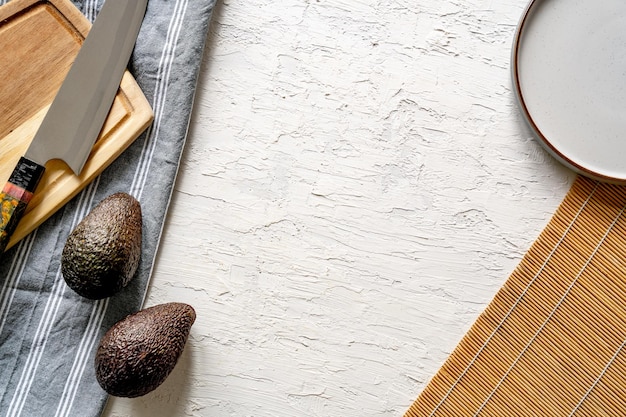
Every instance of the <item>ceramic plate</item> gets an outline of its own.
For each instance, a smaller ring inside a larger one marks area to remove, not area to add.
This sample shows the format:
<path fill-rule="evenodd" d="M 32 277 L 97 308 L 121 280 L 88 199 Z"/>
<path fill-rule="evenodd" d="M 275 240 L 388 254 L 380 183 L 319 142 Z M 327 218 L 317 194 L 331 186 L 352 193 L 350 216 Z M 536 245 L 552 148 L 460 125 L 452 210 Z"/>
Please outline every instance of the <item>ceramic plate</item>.
<path fill-rule="evenodd" d="M 512 64 L 514 87 L 523 114 L 539 140 L 554 157 L 577 172 L 595 179 L 608 182 L 626 184 L 626 0 L 532 0 L 518 25 L 513 50 Z"/>

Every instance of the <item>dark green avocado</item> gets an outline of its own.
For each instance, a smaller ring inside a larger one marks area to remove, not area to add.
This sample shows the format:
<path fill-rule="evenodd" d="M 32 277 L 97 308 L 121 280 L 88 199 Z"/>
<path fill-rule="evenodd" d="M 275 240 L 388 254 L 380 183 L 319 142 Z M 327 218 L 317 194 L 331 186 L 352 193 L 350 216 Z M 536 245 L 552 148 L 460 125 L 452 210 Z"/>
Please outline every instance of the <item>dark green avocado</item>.
<path fill-rule="evenodd" d="M 147 308 L 129 316 L 116 323 L 102 338 L 96 352 L 95 361 L 95 370 L 97 381 L 106 392 L 113 396 L 130 398 L 142 396 L 152 391 L 162 384 L 174 368 L 184 348 L 192 325 L 196 317 L 195 311 L 190 305 L 183 303 L 166 303 Z"/>
<path fill-rule="evenodd" d="M 68 286 L 81 296 L 91 299 L 102 299 L 113 295 L 126 286 L 136 273 L 140 260 L 142 240 L 142 216 L 140 204 L 135 198 L 125 193 L 115 193 L 104 199 L 88 214 L 70 234 L 63 249 L 61 261 L 62 274 Z"/>

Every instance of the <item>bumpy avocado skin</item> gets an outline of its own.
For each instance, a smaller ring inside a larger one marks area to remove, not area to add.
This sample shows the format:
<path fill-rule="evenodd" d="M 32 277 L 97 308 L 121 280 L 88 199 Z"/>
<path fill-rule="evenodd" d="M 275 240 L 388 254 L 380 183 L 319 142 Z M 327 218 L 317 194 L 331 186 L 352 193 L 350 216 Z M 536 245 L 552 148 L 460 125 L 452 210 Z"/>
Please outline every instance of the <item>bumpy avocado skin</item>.
<path fill-rule="evenodd" d="M 133 398 L 145 395 L 160 386 L 174 368 L 184 348 L 192 325 L 196 317 L 195 310 L 190 305 L 183 303 L 166 303 L 147 308 L 129 316 L 115 324 L 102 338 L 96 352 L 95 363 L 96 378 L 103 389 L 112 396 Z"/>
<path fill-rule="evenodd" d="M 62 273 L 67 285 L 80 295 L 90 299 L 101 299 L 114 295 L 127 285 L 136 272 L 140 261 L 142 240 L 142 216 L 140 203 L 133 197 L 125 193 L 115 193 L 101 201 L 81 222 L 70 234 L 63 249 L 61 261 Z"/>

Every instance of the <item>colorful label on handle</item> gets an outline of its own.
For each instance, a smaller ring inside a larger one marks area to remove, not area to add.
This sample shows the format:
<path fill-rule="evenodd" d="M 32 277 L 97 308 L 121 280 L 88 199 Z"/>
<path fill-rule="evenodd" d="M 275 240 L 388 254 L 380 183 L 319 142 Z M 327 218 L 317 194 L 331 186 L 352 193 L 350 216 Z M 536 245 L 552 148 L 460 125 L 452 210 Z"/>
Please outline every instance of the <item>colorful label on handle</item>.
<path fill-rule="evenodd" d="M 4 250 L 11 236 L 31 199 L 45 168 L 39 164 L 22 157 L 5 186 L 0 194 L 0 211 L 1 215 L 0 228 L 0 253 Z"/>
<path fill-rule="evenodd" d="M 10 233 L 14 230 L 17 222 L 23 213 L 28 203 L 32 197 L 32 193 L 22 188 L 8 182 L 0 195 L 0 208 L 2 217 L 0 224 L 0 247 L 5 247 L 10 237 Z"/>

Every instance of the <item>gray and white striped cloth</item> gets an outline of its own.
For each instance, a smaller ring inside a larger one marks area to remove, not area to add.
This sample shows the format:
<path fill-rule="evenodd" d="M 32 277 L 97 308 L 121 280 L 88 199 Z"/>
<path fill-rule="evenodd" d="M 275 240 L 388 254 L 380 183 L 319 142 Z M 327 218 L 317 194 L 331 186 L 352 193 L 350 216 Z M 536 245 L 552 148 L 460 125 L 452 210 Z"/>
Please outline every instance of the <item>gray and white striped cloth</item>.
<path fill-rule="evenodd" d="M 79 195 L 0 259 L 0 416 L 50 417 L 55 416 L 89 417 L 101 415 L 108 395 L 96 383 L 93 366 L 93 357 L 96 345 L 106 330 L 122 317 L 141 308 L 145 295 L 187 132 L 198 75 L 215 0 L 150 0 L 144 21 L 129 67 L 152 106 L 155 116 L 154 124 L 117 160 Z M 60 254 L 67 236 L 77 224 L 100 200 L 119 190 L 135 196 L 141 203 L 144 221 L 142 258 L 138 274 L 128 287 L 114 297 L 95 302 L 80 297 L 67 287 L 60 272 Z M 73 0 L 77 7 L 93 22 L 104 0 Z M 0 0 L 0 6 L 8 1 Z"/>

